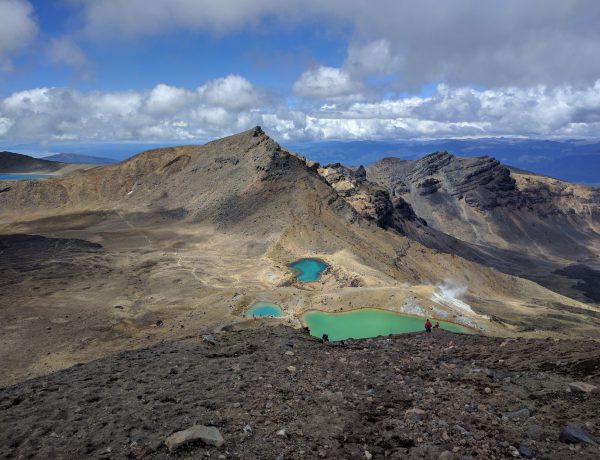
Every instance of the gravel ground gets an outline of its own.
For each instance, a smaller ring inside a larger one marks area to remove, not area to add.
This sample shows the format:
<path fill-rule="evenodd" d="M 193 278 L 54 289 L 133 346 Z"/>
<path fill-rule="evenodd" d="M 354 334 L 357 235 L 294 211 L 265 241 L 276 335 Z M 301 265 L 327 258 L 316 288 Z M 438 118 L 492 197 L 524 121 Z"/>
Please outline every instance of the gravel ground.
<path fill-rule="evenodd" d="M 214 334 L 214 343 L 199 336 L 163 343 L 149 348 L 130 351 L 71 368 L 0 390 L 0 457 L 5 458 L 103 458 L 185 458 L 304 459 L 399 458 L 484 459 L 524 457 L 544 459 L 600 459 L 599 446 L 558 441 L 562 429 L 570 422 L 593 436 L 600 436 L 600 391 L 586 393 L 567 390 L 569 384 L 578 381 L 600 386 L 600 348 L 595 341 L 520 340 L 460 335 L 441 331 L 323 344 L 302 331 L 280 326 Z M 194 441 L 171 452 L 163 442 L 173 433 L 197 424 L 217 427 L 226 442 L 219 448 Z"/>

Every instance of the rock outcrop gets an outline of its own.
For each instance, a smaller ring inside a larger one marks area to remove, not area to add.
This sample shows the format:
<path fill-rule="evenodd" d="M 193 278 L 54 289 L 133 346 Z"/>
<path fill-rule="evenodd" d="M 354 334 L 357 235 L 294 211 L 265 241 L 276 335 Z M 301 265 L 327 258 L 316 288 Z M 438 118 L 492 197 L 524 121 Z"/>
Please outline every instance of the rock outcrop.
<path fill-rule="evenodd" d="M 436 152 L 414 161 L 386 158 L 367 167 L 367 179 L 384 187 L 393 199 L 401 199 L 408 203 L 417 216 L 427 222 L 427 228 L 401 222 L 402 233 L 430 248 L 452 253 L 515 275 L 527 277 L 550 288 L 582 300 L 600 301 L 592 286 L 600 281 L 595 275 L 599 267 L 596 262 L 600 254 L 600 189 L 572 184 L 520 171 L 514 171 L 490 157 L 470 158 L 457 157 L 446 152 Z M 579 273 L 586 273 L 584 281 L 575 285 L 564 279 L 574 272 L 574 265 Z M 590 275 L 594 280 L 593 284 L 588 281 Z"/>
<path fill-rule="evenodd" d="M 362 216 L 383 228 L 393 228 L 402 232 L 402 226 L 405 221 L 417 221 L 426 226 L 425 220 L 418 219 L 411 206 L 401 197 L 391 197 L 389 192 L 382 186 L 367 180 L 365 167 L 361 166 L 354 168 L 345 167 L 339 163 L 318 167 L 318 173 Z"/>

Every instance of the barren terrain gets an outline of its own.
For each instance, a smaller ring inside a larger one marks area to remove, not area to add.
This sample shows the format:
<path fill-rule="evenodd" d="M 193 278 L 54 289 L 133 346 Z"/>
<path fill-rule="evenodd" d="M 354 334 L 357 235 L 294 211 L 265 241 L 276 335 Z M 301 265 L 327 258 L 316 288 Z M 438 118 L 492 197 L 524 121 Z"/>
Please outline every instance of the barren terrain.
<path fill-rule="evenodd" d="M 401 234 L 395 227 L 386 227 L 368 214 L 378 202 L 366 191 L 357 202 L 332 184 L 314 164 L 284 150 L 258 128 L 202 146 L 176 147 L 145 152 L 122 163 L 53 179 L 13 182 L 0 195 L 0 307 L 3 319 L 0 331 L 0 360 L 5 364 L 0 385 L 7 385 L 121 351 L 147 346 L 184 336 L 203 328 L 217 329 L 243 320 L 243 312 L 255 301 L 270 301 L 282 306 L 287 324 L 300 326 L 300 315 L 309 308 L 333 311 L 372 307 L 457 322 L 485 334 L 500 336 L 555 337 L 598 337 L 600 310 L 594 303 L 562 295 L 523 278 L 512 276 L 456 255 L 429 248 Z M 301 257 L 319 257 L 330 266 L 318 283 L 298 283 L 286 265 Z"/>
<path fill-rule="evenodd" d="M 597 389 L 589 393 L 568 389 L 576 381 L 592 386 L 600 384 L 600 351 L 597 341 L 510 339 L 458 335 L 442 331 L 323 344 L 301 331 L 287 327 L 259 326 L 261 321 L 250 321 L 251 329 L 204 337 L 196 335 L 118 354 L 0 390 L 0 455 L 4 458 L 149 458 L 283 458 L 287 459 L 426 458 L 455 459 L 478 458 L 598 459 L 600 446 L 580 443 L 571 444 L 560 434 L 568 424 L 575 425 L 579 435 L 597 438 L 600 433 L 600 394 Z M 197 424 L 217 427 L 224 439 L 223 447 L 208 446 L 199 440 L 170 452 L 164 442 L 173 433 Z"/>

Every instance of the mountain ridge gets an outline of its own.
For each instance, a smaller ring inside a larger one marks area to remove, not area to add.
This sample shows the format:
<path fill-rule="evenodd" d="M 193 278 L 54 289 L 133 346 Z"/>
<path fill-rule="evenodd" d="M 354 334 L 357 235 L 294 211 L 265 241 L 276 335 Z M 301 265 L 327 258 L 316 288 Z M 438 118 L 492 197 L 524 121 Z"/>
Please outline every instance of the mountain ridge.
<path fill-rule="evenodd" d="M 4 255 L 0 267 L 0 293 L 10 306 L 5 321 L 15 330 L 0 357 L 7 366 L 6 380 L 12 382 L 119 351 L 181 336 L 189 330 L 240 322 L 247 307 L 258 301 L 274 302 L 284 310 L 284 321 L 299 327 L 302 313 L 312 308 L 332 312 L 367 307 L 450 320 L 492 335 L 563 336 L 567 334 L 588 337 L 600 327 L 598 308 L 586 301 L 556 293 L 535 282 L 487 267 L 484 252 L 477 252 L 479 259 L 467 257 L 451 245 L 474 249 L 472 244 L 444 234 L 419 214 L 410 202 L 369 179 L 369 168 L 323 167 L 281 147 L 258 127 L 202 146 L 169 147 L 142 152 L 126 161 L 50 179 L 14 182 L 0 188 L 0 244 Z M 330 266 L 318 283 L 299 284 L 287 264 L 305 257 L 320 258 Z M 41 325 L 57 320 L 56 312 L 63 316 L 49 334 Z M 441 239 L 443 250 L 428 243 Z M 33 315 L 42 319 L 27 322 Z M 582 314 L 590 320 L 578 321 Z"/>
<path fill-rule="evenodd" d="M 73 153 L 60 153 L 43 157 L 44 160 L 53 161 L 70 164 L 111 164 L 116 163 L 119 161 L 114 159 L 109 158 L 90 155 Z"/>
<path fill-rule="evenodd" d="M 14 152 L 2 151 L 0 154 L 0 172 L 9 173 L 45 172 L 54 172 L 65 166 L 64 164 L 36 158 Z"/>

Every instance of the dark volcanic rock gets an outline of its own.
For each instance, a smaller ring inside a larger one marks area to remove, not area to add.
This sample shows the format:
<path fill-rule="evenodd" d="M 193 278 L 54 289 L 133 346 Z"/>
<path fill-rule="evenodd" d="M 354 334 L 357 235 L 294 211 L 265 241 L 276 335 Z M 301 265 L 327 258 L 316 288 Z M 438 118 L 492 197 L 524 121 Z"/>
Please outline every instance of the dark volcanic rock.
<path fill-rule="evenodd" d="M 498 206 L 520 207 L 523 203 L 523 198 L 517 190 L 515 181 L 510 174 L 510 170 L 502 165 L 497 160 L 488 157 L 474 158 L 458 158 L 446 152 L 435 152 L 415 162 L 412 171 L 403 178 L 399 178 L 403 184 L 415 184 L 420 195 L 426 195 L 434 193 L 444 186 L 449 194 L 464 199 L 469 205 L 482 210 L 491 209 Z"/>
<path fill-rule="evenodd" d="M 382 228 L 392 227 L 402 233 L 401 222 L 408 220 L 416 220 L 425 224 L 422 220 L 418 219 L 411 206 L 401 198 L 391 198 L 389 192 L 383 187 L 367 180 L 366 171 L 362 165 L 357 168 L 349 168 L 338 163 L 320 167 L 318 172 L 360 215 L 374 222 Z"/>
<path fill-rule="evenodd" d="M 582 399 L 563 390 L 567 382 L 574 380 L 570 370 L 583 354 L 592 359 L 600 359 L 596 341 L 505 340 L 498 338 L 459 335 L 441 331 L 322 344 L 302 331 L 281 327 L 260 327 L 256 330 L 215 334 L 215 345 L 195 336 L 119 354 L 0 390 L 0 456 L 4 458 L 198 458 L 204 456 L 234 458 L 367 458 L 366 451 L 375 458 L 508 458 L 518 451 L 516 441 L 523 438 L 523 423 L 501 421 L 499 415 L 517 407 L 535 406 L 531 419 L 549 430 L 532 445 L 521 446 L 520 454 L 527 457 L 529 448 L 535 449 L 536 458 L 561 459 L 573 457 L 572 447 L 559 440 L 558 426 L 568 420 L 600 426 L 600 399 Z M 221 448 L 192 441 L 171 454 L 163 440 L 198 423 L 214 427 L 223 437 Z M 581 444 L 577 453 L 579 459 L 597 459 L 600 452 L 593 444 Z M 600 377 L 598 369 L 588 375 L 596 383 Z M 563 364 L 554 370 L 557 355 Z"/>
<path fill-rule="evenodd" d="M 573 444 L 580 443 L 590 444 L 597 445 L 598 441 L 595 437 L 588 433 L 585 429 L 578 425 L 574 424 L 569 424 L 564 427 L 560 434 L 559 439 L 561 442 Z"/>
<path fill-rule="evenodd" d="M 600 222 L 600 189 L 571 184 L 521 171 L 516 173 L 491 157 L 467 158 L 457 157 L 446 152 L 436 152 L 417 160 L 386 158 L 367 167 L 367 179 L 385 188 L 394 200 L 403 200 L 415 215 L 413 219 L 404 217 L 390 225 L 406 236 L 430 248 L 457 255 L 483 265 L 490 266 L 505 273 L 527 278 L 552 290 L 584 302 L 599 301 L 597 267 L 600 236 L 597 229 Z M 578 280 L 575 285 L 569 283 L 564 277 Z M 572 261 L 566 267 L 565 261 Z"/>

